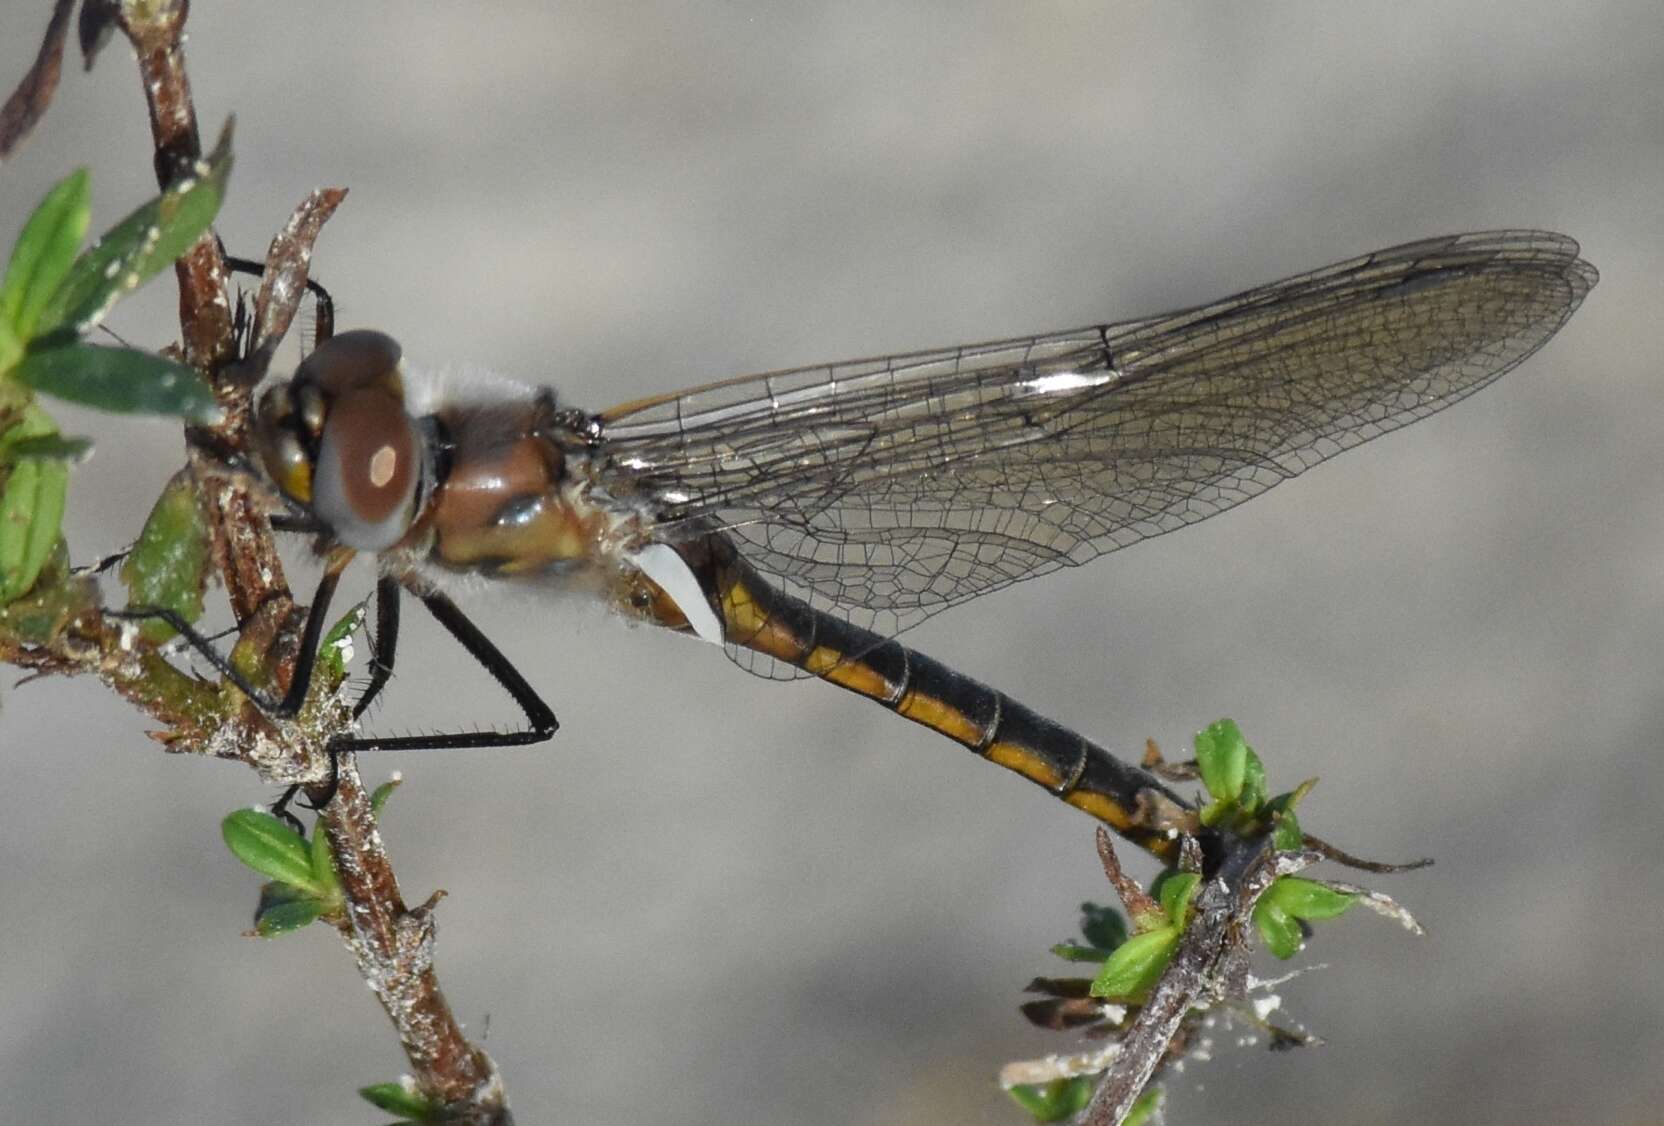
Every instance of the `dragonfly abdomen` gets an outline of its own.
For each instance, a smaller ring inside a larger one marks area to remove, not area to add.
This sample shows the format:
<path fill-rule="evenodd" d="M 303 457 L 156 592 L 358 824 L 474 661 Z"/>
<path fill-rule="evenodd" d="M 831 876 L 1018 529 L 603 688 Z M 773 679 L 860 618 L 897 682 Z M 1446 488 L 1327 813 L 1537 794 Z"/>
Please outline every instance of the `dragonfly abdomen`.
<path fill-rule="evenodd" d="M 1002 693 L 922 653 L 818 609 L 768 583 L 718 535 L 683 551 L 714 597 L 729 644 L 757 652 L 880 703 L 893 712 L 944 735 L 987 760 L 1019 774 L 1157 854 L 1168 855 L 1178 842 L 1167 830 L 1175 817 L 1182 817 L 1188 804 L 1145 770 L 1123 763 L 1099 745 Z"/>

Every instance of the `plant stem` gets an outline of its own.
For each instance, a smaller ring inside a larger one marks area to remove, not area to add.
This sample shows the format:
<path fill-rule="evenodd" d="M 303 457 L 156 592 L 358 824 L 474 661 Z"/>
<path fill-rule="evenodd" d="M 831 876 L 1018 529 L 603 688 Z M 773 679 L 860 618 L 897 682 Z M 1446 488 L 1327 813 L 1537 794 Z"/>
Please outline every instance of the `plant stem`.
<path fill-rule="evenodd" d="M 303 609 L 294 603 L 266 515 L 270 500 L 245 469 L 228 466 L 220 454 L 244 450 L 250 411 L 249 398 L 303 294 L 314 237 L 345 193 L 330 189 L 309 196 L 274 243 L 255 319 L 257 346 L 243 363 L 227 283 L 227 266 L 213 232 L 206 233 L 176 265 L 184 357 L 212 380 L 225 415 L 214 427 L 195 432 L 188 451 L 198 493 L 213 531 L 212 560 L 224 583 L 247 649 L 255 650 L 281 691 L 295 671 Z M 168 728 L 154 736 L 171 750 L 237 758 L 261 769 L 269 780 L 285 769 L 316 780 L 328 766 L 328 739 L 351 728 L 349 707 L 310 708 L 296 723 L 278 723 L 261 714 L 239 693 L 176 669 L 131 623 L 105 618 L 93 578 L 68 573 L 60 555 L 50 581 L 0 611 L 0 660 L 45 674 L 91 673 Z M 393 1022 L 421 1091 L 446 1108 L 449 1121 L 500 1124 L 511 1122 L 499 1073 L 487 1055 L 468 1042 L 441 992 L 432 960 L 436 895 L 415 910 L 407 909 L 353 761 L 341 761 L 333 795 L 320 813 L 320 826 L 331 844 L 347 906 L 340 929 L 364 976 Z M 182 46 L 187 0 L 122 0 L 112 15 L 136 51 L 153 136 L 155 176 L 163 187 L 195 172 L 202 150 Z M 67 5 L 61 5 L 42 57 L 61 51 Z M 38 118 L 51 94 L 51 82 L 36 81 L 27 110 Z M 328 788 L 313 786 L 315 799 Z"/>

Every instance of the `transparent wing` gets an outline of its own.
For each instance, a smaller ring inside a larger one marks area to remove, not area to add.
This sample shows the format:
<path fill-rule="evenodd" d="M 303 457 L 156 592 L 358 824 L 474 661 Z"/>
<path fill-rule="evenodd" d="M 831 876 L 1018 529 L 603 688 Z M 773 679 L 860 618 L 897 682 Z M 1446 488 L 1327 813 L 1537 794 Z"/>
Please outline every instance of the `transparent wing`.
<path fill-rule="evenodd" d="M 1241 502 L 1345 449 L 1426 416 L 1478 390 L 1521 362 L 1558 330 L 1599 278 L 1570 238 L 1536 231 L 1498 231 L 1437 238 L 1400 246 L 1256 288 L 1211 304 L 1156 317 L 1066 332 L 744 377 L 605 411 L 597 481 L 660 514 L 653 534 L 666 541 L 724 528 L 754 565 L 797 596 L 887 636 L 981 594 L 1191 524 Z"/>

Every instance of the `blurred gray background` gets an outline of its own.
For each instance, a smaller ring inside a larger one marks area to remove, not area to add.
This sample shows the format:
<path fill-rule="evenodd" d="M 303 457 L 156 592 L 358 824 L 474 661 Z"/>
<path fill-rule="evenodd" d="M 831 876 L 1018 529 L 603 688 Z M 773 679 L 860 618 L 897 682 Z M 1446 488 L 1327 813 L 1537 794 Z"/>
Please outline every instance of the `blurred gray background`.
<path fill-rule="evenodd" d="M 740 372 L 1155 313 L 1417 236 L 1519 224 L 1573 233 L 1604 279 L 1559 338 L 1493 390 L 1196 528 L 933 620 L 909 640 L 1134 757 L 1148 735 L 1180 754 L 1196 727 L 1235 716 L 1285 785 L 1319 774 L 1312 829 L 1370 856 L 1436 855 L 1434 870 L 1383 882 L 1429 925 L 1423 941 L 1362 913 L 1324 929 L 1314 971 L 1282 989 L 1291 1012 L 1330 1045 L 1280 1056 L 1221 1044 L 1174 1083 L 1170 1122 L 1217 1123 L 1323 1122 L 1656 1123 L 1664 1091 L 1663 879 L 1656 859 L 1664 624 L 1660 277 L 1664 272 L 1664 13 L 1656 2 L 1440 3 L 1391 4 L 196 4 L 188 59 L 206 132 L 236 112 L 238 163 L 220 229 L 236 251 L 257 256 L 306 190 L 329 183 L 353 193 L 321 238 L 314 271 L 340 299 L 342 324 L 384 327 L 418 360 L 484 363 L 595 407 Z M 828 686 L 752 680 L 707 648 L 626 626 L 577 601 L 534 608 L 509 593 L 472 608 L 561 714 L 558 740 L 535 750 L 376 758 L 365 773 L 407 772 L 385 831 L 410 900 L 444 886 L 437 965 L 450 1000 L 499 1061 L 522 1122 L 1017 1123 L 993 1081 L 1000 1062 L 1068 1044 L 1026 1028 L 1014 1008 L 1084 898 L 1105 898 L 1088 820 L 940 739 Z M 395 1041 L 340 944 L 322 927 L 272 944 L 243 939 L 258 882 L 219 843 L 220 816 L 273 795 L 241 767 L 159 754 L 136 715 L 88 681 L 13 685 L 0 673 L 0 1122 L 378 1122 L 352 1089 L 403 1070 Z M 71 66 L 41 131 L 0 175 L 0 230 L 7 240 L 52 180 L 90 162 L 100 227 L 153 192 L 145 116 L 128 51 L 115 43 L 89 77 Z M 175 427 L 82 414 L 66 421 L 101 444 L 75 478 L 68 535 L 82 562 L 126 545 L 182 451 Z M 395 680 L 371 726 L 398 732 L 506 721 L 510 706 L 414 611 Z M 48 5 L 3 0 L 0 67 L 8 87 L 28 66 Z M 172 283 L 162 279 L 115 323 L 138 344 L 171 340 Z"/>

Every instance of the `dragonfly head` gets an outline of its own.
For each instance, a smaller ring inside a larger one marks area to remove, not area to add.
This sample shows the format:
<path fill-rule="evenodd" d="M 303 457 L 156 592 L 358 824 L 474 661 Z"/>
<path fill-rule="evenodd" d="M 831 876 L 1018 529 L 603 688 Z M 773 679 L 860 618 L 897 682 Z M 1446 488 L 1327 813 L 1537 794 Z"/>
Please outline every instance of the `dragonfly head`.
<path fill-rule="evenodd" d="M 255 422 L 256 445 L 266 475 L 285 497 L 307 509 L 328 528 L 332 538 L 348 547 L 371 552 L 386 550 L 405 536 L 417 513 L 425 475 L 425 447 L 419 428 L 406 409 L 400 368 L 401 348 L 390 336 L 367 329 L 340 333 L 320 345 L 301 364 L 290 381 L 272 386 L 261 398 Z"/>

